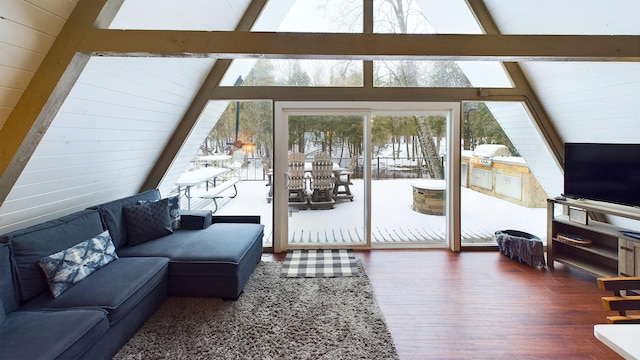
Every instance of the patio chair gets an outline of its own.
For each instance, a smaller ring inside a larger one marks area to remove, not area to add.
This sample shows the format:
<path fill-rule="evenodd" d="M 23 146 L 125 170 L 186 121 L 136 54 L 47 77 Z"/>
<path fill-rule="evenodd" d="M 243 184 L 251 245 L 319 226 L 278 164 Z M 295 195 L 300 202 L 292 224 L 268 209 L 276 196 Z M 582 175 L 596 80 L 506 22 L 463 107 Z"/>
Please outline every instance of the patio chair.
<path fill-rule="evenodd" d="M 300 208 L 307 206 L 306 185 L 305 173 L 304 169 L 305 157 L 303 153 L 292 153 L 289 155 L 288 168 L 288 173 L 289 181 L 288 185 L 289 199 L 289 206 L 292 206 Z"/>
<path fill-rule="evenodd" d="M 602 290 L 612 291 L 614 296 L 602 297 L 603 306 L 606 310 L 617 311 L 617 315 L 607 317 L 608 323 L 621 324 L 640 324 L 640 289 L 640 277 L 612 277 L 608 278 L 597 278 L 598 287 Z"/>
<path fill-rule="evenodd" d="M 335 200 L 342 199 L 348 199 L 353 202 L 353 194 L 351 193 L 349 185 L 354 185 L 351 181 L 351 176 L 357 162 L 357 155 L 351 157 L 349 168 L 346 170 L 340 171 L 337 175 L 335 179 L 335 185 L 333 191 L 333 196 Z"/>
<path fill-rule="evenodd" d="M 312 165 L 311 182 L 311 194 L 309 202 L 312 209 L 328 209 L 333 208 L 335 201 L 333 198 L 333 193 L 335 185 L 333 171 L 333 163 L 330 158 L 329 154 L 323 153 L 317 153 L 314 157 Z"/>
<path fill-rule="evenodd" d="M 263 170 L 267 178 L 267 182 L 266 186 L 270 187 L 269 188 L 267 199 L 268 203 L 270 203 L 273 197 L 273 183 L 272 179 L 273 173 L 269 159 L 263 156 L 262 158 Z"/>
<path fill-rule="evenodd" d="M 235 150 L 232 155 L 231 162 L 229 166 L 231 170 L 232 176 L 237 176 L 235 177 L 241 178 L 240 173 L 240 169 L 245 166 L 244 165 L 245 152 L 243 150 L 239 149 L 240 150 Z"/>

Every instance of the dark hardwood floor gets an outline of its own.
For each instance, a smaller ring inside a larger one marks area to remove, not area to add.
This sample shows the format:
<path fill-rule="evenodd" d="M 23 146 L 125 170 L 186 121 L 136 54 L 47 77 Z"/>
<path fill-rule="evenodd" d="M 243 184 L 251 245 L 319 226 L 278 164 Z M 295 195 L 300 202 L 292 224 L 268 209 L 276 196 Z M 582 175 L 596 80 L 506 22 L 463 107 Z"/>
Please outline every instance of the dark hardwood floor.
<path fill-rule="evenodd" d="M 621 359 L 593 336 L 593 324 L 606 322 L 605 317 L 610 313 L 603 310 L 600 298 L 608 293 L 598 289 L 595 277 L 556 263 L 555 269 L 535 269 L 514 261 L 497 252 L 469 252 L 455 253 L 445 250 L 394 250 L 384 251 L 377 250 L 368 252 L 356 252 L 356 257 L 362 260 L 375 290 L 377 299 L 392 334 L 401 359 Z M 284 260 L 284 254 L 264 255 L 263 260 Z"/>

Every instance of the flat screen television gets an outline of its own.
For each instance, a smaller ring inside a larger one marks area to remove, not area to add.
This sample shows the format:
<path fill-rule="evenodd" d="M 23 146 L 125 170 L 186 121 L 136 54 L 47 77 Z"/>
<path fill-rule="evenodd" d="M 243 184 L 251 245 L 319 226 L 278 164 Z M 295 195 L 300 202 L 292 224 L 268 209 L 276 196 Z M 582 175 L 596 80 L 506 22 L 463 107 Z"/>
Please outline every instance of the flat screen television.
<path fill-rule="evenodd" d="M 631 206 L 640 206 L 640 144 L 573 143 L 565 143 L 565 152 L 564 196 L 575 199 L 581 198 Z"/>

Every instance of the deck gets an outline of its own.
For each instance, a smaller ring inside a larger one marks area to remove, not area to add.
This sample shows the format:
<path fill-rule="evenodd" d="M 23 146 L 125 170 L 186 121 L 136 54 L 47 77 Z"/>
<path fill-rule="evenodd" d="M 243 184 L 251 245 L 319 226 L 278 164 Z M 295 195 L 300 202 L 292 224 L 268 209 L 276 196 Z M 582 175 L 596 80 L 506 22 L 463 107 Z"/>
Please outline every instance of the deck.
<path fill-rule="evenodd" d="M 410 179 L 390 179 L 372 181 L 372 244 L 377 247 L 446 247 L 446 217 L 419 213 L 412 209 L 412 184 L 420 180 Z M 461 231 L 463 244 L 494 244 L 492 237 L 496 230 L 515 229 L 531 233 L 546 241 L 546 209 L 538 208 L 527 208 L 479 193 L 462 187 L 461 200 L 462 210 Z M 343 200 L 336 203 L 333 209 L 323 210 L 306 210 L 290 209 L 289 226 L 289 244 L 294 245 L 335 244 L 365 244 L 363 197 L 363 180 L 355 180 L 351 188 L 355 196 L 353 201 Z M 225 198 L 218 201 L 217 215 L 260 215 L 265 228 L 264 246 L 271 246 L 273 239 L 272 223 L 273 215 L 272 203 L 267 201 L 268 188 L 265 180 L 245 180 L 237 184 L 238 194 L 236 198 Z M 199 200 L 192 203 L 192 208 L 214 209 L 212 200 Z"/>

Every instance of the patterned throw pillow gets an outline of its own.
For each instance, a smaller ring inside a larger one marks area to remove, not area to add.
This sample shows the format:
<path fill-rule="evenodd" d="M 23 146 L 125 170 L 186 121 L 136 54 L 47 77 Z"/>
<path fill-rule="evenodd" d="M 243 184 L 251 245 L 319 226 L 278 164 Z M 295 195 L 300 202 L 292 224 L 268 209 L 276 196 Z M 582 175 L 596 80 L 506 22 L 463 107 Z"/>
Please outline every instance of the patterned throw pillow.
<path fill-rule="evenodd" d="M 134 206 L 123 208 L 126 221 L 127 231 L 127 241 L 130 246 L 136 245 L 173 233 L 170 215 L 169 214 L 168 197 L 160 200 L 152 202 L 147 202 Z"/>
<path fill-rule="evenodd" d="M 44 272 L 51 292 L 54 298 L 58 296 L 78 282 L 102 267 L 115 260 L 118 259 L 113 242 L 107 230 L 93 238 L 78 244 L 70 248 L 48 256 L 43 258 L 39 261 L 39 265 Z"/>
<path fill-rule="evenodd" d="M 177 195 L 167 197 L 168 201 L 169 213 L 171 221 L 171 227 L 173 231 L 177 230 L 181 228 L 180 200 L 179 194 L 175 194 Z M 147 204 L 153 202 L 160 201 L 158 200 L 139 200 L 137 205 L 143 204 Z"/>
<path fill-rule="evenodd" d="M 171 221 L 173 231 L 180 229 L 181 222 L 180 211 L 180 199 L 178 194 L 168 197 L 168 204 Z"/>

